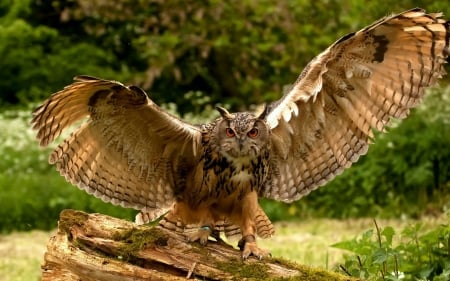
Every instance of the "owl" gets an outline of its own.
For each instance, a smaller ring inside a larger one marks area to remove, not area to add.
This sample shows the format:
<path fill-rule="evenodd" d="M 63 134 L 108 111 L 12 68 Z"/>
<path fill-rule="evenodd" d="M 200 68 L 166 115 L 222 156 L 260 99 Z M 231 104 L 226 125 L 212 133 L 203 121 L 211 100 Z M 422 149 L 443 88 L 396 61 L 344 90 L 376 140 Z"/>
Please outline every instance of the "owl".
<path fill-rule="evenodd" d="M 250 256 L 265 257 L 269 252 L 257 246 L 256 237 L 266 238 L 274 234 L 274 228 L 258 202 L 259 198 L 267 198 L 285 202 L 294 202 L 334 178 L 366 152 L 374 137 L 373 131 L 383 131 L 393 118 L 402 119 L 421 101 L 427 87 L 434 85 L 445 73 L 443 66 L 449 54 L 450 24 L 437 13 L 428 13 L 417 8 L 383 18 L 357 32 L 342 37 L 309 63 L 292 86 L 278 100 L 266 105 L 260 113 L 242 112 L 231 113 L 225 108 L 217 107 L 219 117 L 208 124 L 193 125 L 161 109 L 138 86 L 126 86 L 118 82 L 83 76 L 76 77 L 74 83 L 55 93 L 33 112 L 32 124 L 41 146 L 46 146 L 57 138 L 63 130 L 83 118 L 81 125 L 62 141 L 50 155 L 49 160 L 66 180 L 98 198 L 115 205 L 140 210 L 135 221 L 140 224 L 150 222 L 162 217 L 160 224 L 169 229 L 182 232 L 188 240 L 205 244 L 210 237 L 217 238 L 222 231 L 227 236 L 240 238 L 238 245 L 244 260 Z"/>

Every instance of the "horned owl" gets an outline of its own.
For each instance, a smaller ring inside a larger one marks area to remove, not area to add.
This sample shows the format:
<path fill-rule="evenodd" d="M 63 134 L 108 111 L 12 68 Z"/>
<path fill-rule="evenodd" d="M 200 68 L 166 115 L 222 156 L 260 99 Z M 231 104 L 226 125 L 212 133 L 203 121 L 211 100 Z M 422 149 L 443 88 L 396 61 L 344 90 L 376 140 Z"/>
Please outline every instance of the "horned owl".
<path fill-rule="evenodd" d="M 220 117 L 208 124 L 192 125 L 159 108 L 139 86 L 125 86 L 118 82 L 83 76 L 76 77 L 74 83 L 54 94 L 34 111 L 32 123 L 41 145 L 46 146 L 60 135 L 61 131 L 87 115 L 85 122 L 59 145 L 50 156 L 49 160 L 68 181 L 91 194 L 113 204 L 141 211 L 136 217 L 137 223 L 146 223 L 164 215 L 161 224 L 168 228 L 184 232 L 189 240 L 206 243 L 210 235 L 215 236 L 222 231 L 227 235 L 241 237 L 240 244 L 243 258 L 253 255 L 259 257 L 265 256 L 268 252 L 257 247 L 256 237 L 270 237 L 274 232 L 273 226 L 258 203 L 258 198 L 263 197 L 286 202 L 297 200 L 335 177 L 366 153 L 369 144 L 373 139 L 373 130 L 383 131 L 392 118 L 405 118 L 412 107 L 419 103 L 427 87 L 433 85 L 445 73 L 443 66 L 449 53 L 449 22 L 442 19 L 440 14 L 428 14 L 420 9 L 414 9 L 386 17 L 359 31 L 344 36 L 310 62 L 290 89 L 279 100 L 267 105 L 263 112 L 257 114 L 246 112 L 231 113 L 218 106 Z"/>

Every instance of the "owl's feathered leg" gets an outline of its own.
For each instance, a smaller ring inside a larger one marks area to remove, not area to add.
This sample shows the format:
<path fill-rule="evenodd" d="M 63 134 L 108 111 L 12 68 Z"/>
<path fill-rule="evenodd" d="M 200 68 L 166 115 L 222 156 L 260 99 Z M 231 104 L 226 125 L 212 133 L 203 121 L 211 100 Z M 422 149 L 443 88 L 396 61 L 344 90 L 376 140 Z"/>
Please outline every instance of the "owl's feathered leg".
<path fill-rule="evenodd" d="M 189 242 L 199 241 L 201 245 L 206 245 L 208 241 L 208 238 L 211 237 L 215 239 L 218 243 L 225 243 L 225 242 L 220 236 L 220 231 L 212 226 L 210 226 L 204 225 L 196 229 L 196 231 L 189 233 L 186 234 L 186 237 Z"/>
<path fill-rule="evenodd" d="M 212 234 L 212 227 L 205 225 L 204 225 L 197 230 L 191 233 L 186 233 L 186 238 L 188 242 L 192 242 L 199 241 L 200 244 L 202 245 L 206 245 L 208 241 L 209 236 Z"/>
<path fill-rule="evenodd" d="M 216 231 L 213 230 L 211 226 L 205 225 L 199 228 L 197 224 L 193 225 L 186 225 L 181 222 L 182 221 L 178 219 L 170 213 L 168 213 L 172 215 L 166 216 L 160 221 L 159 225 L 165 228 L 179 233 L 185 236 L 188 242 L 192 242 L 199 241 L 199 244 L 206 245 L 208 240 L 209 236 L 211 236 L 217 240 L 221 238 L 216 238 Z"/>
<path fill-rule="evenodd" d="M 255 220 L 260 210 L 258 203 L 257 193 L 254 191 L 249 193 L 243 198 L 242 205 L 242 214 L 241 229 L 242 237 L 238 244 L 242 252 L 242 258 L 245 259 L 252 255 L 260 259 L 264 257 L 271 255 L 267 250 L 260 249 L 257 245 L 256 240 L 256 224 Z"/>
<path fill-rule="evenodd" d="M 198 241 L 202 245 L 206 245 L 208 241 L 209 236 L 211 236 L 214 232 L 214 220 L 211 214 L 208 210 L 201 210 L 203 211 L 199 211 L 198 215 L 199 221 L 194 223 L 200 227 L 196 228 L 193 232 L 185 233 L 187 240 L 187 241 L 192 242 Z"/>
<path fill-rule="evenodd" d="M 209 236 L 213 235 L 215 239 L 214 220 L 210 211 L 206 208 L 191 209 L 188 205 L 183 202 L 177 202 L 172 210 L 168 212 L 160 223 L 160 225 L 168 229 L 174 230 L 183 233 L 188 241 L 191 242 L 199 241 L 200 244 L 205 245 L 207 244 Z"/>

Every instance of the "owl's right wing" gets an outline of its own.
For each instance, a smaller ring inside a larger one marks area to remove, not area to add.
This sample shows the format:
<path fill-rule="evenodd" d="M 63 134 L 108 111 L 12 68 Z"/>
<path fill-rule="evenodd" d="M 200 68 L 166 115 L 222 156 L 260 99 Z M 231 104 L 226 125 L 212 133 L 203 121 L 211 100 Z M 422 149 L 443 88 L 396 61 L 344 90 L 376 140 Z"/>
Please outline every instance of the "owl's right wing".
<path fill-rule="evenodd" d="M 87 120 L 56 148 L 49 158 L 49 162 L 56 165 L 58 171 L 71 183 L 106 202 L 143 211 L 147 214 L 146 221 L 151 221 L 164 213 L 172 205 L 177 187 L 183 185 L 176 180 L 182 180 L 182 173 L 196 165 L 201 137 L 201 133 L 197 127 L 190 125 L 162 110 L 148 98 L 144 91 L 134 86 L 126 86 L 114 81 L 103 80 L 86 76 L 75 77 L 75 82 L 53 95 L 34 111 L 32 121 L 33 129 L 37 130 L 37 136 L 42 146 L 46 146 L 57 138 L 65 128 L 88 116 Z"/>
<path fill-rule="evenodd" d="M 365 154 L 374 137 L 373 130 L 383 131 L 392 118 L 404 119 L 412 107 L 416 106 L 424 95 L 426 87 L 432 86 L 445 74 L 444 65 L 449 54 L 450 34 L 450 22 L 443 19 L 441 14 L 428 14 L 417 8 L 384 18 L 357 32 L 346 35 L 328 48 L 309 63 L 289 92 L 265 111 L 266 120 L 272 130 L 272 154 L 270 178 L 261 195 L 265 197 L 287 202 L 297 200 L 330 180 L 357 161 L 361 155 Z"/>

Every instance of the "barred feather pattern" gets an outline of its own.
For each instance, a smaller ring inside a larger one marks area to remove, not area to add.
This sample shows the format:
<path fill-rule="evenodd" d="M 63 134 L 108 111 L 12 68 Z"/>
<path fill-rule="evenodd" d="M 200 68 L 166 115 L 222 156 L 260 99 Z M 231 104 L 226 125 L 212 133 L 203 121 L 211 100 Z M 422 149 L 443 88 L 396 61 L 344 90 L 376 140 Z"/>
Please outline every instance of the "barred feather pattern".
<path fill-rule="evenodd" d="M 256 228 L 256 233 L 258 237 L 265 239 L 269 238 L 274 235 L 275 231 L 274 227 L 270 220 L 264 212 L 262 208 L 259 207 L 254 219 Z M 220 233 L 224 233 L 225 237 L 231 240 L 239 239 L 242 235 L 240 226 L 232 223 L 226 217 L 221 220 L 216 221 L 213 227 L 213 231 L 216 231 Z M 170 220 L 173 219 L 166 215 L 159 223 L 162 227 L 177 232 L 181 234 L 187 232 L 192 232 L 198 230 L 199 224 L 190 224 L 186 225 L 180 220 Z"/>
<path fill-rule="evenodd" d="M 150 101 L 142 90 L 134 86 L 126 87 L 118 82 L 103 80 L 85 76 L 76 77 L 76 82 L 51 97 L 41 106 L 35 110 L 32 125 L 42 146 L 46 146 L 61 134 L 62 130 L 68 127 L 84 117 L 90 117 L 56 148 L 49 158 L 49 162 L 56 165 L 57 170 L 71 183 L 106 202 L 129 208 L 134 208 L 145 212 L 147 220 L 151 221 L 168 211 L 175 200 L 173 187 L 182 180 L 173 170 L 191 166 L 201 136 L 198 128 L 186 124 L 162 111 Z M 174 147 L 185 153 L 180 155 L 173 155 Z"/>
<path fill-rule="evenodd" d="M 349 167 L 367 152 L 369 144 L 374 141 L 373 130 L 384 131 L 393 118 L 402 119 L 408 115 L 411 108 L 417 105 L 425 94 L 425 89 L 433 85 L 445 74 L 444 65 L 449 53 L 449 22 L 441 18 L 442 14 L 428 14 L 420 9 L 414 9 L 384 18 L 357 32 L 344 36 L 313 60 L 300 75 L 293 87 L 278 101 L 269 106 L 267 121 L 272 129 L 271 179 L 267 183 L 261 195 L 265 197 L 286 202 L 293 202 L 329 181 Z"/>

